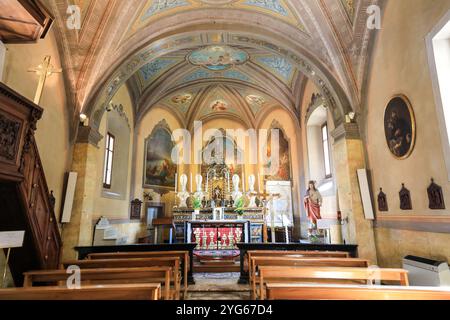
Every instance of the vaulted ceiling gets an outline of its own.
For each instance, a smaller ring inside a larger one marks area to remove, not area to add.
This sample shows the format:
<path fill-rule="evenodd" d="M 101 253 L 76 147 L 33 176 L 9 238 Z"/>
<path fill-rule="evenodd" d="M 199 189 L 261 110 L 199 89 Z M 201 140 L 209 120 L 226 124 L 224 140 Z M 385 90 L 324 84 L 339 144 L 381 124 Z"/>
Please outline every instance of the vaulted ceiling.
<path fill-rule="evenodd" d="M 74 117 L 81 111 L 100 117 L 105 104 L 109 102 L 120 86 L 127 85 L 135 105 L 135 117 L 140 118 L 155 104 L 163 104 L 176 110 L 185 118 L 202 115 L 203 110 L 192 110 L 191 103 L 202 101 L 238 100 L 248 106 L 247 110 L 237 110 L 234 103 L 225 110 L 230 113 L 256 115 L 262 106 L 282 105 L 296 115 L 300 114 L 299 107 L 302 96 L 302 89 L 307 79 L 313 80 L 332 104 L 340 105 L 342 109 L 359 109 L 366 71 L 371 33 L 366 27 L 367 7 L 384 0 L 126 0 L 46 0 L 57 17 L 57 33 L 60 43 Z M 81 30 L 67 29 L 67 9 L 73 3 L 81 8 Z"/>

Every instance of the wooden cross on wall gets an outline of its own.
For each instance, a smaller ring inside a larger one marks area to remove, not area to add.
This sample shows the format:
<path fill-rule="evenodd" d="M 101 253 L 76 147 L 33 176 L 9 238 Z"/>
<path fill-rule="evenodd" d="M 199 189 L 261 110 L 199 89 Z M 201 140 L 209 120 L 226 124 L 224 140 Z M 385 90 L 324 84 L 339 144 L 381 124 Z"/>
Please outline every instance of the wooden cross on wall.
<path fill-rule="evenodd" d="M 55 73 L 61 73 L 63 69 L 58 69 L 54 68 L 51 64 L 51 56 L 45 56 L 43 63 L 38 66 L 35 68 L 29 69 L 28 72 L 34 72 L 39 76 L 39 80 L 34 101 L 35 104 L 39 105 L 42 95 L 46 80 L 48 77 Z"/>

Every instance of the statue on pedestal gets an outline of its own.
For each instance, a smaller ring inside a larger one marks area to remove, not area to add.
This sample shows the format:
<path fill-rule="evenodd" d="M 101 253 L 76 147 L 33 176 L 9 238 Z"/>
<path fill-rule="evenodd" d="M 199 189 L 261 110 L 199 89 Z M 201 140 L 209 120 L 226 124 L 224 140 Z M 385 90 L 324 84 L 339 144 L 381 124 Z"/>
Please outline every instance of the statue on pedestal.
<path fill-rule="evenodd" d="M 254 188 L 256 180 L 256 179 L 255 175 L 250 175 L 248 179 L 249 179 L 249 191 L 248 195 L 249 195 L 250 202 L 248 206 L 250 208 L 257 208 L 256 199 L 257 193 L 256 193 Z"/>
<path fill-rule="evenodd" d="M 320 193 L 316 188 L 314 180 L 309 182 L 309 187 L 307 191 L 304 199 L 304 203 L 307 214 L 313 229 L 317 229 L 317 220 L 321 220 L 321 215 L 322 197 Z"/>
<path fill-rule="evenodd" d="M 204 193 L 202 189 L 202 186 L 203 178 L 201 175 L 197 174 L 195 180 L 196 178 L 196 191 L 194 195 L 195 198 L 200 200 L 201 201 L 204 197 Z"/>
<path fill-rule="evenodd" d="M 178 198 L 180 203 L 179 206 L 181 208 L 188 208 L 187 201 L 190 195 L 188 191 L 187 193 L 187 184 L 188 180 L 187 175 L 183 174 L 180 178 L 181 190 L 177 195 Z"/>
<path fill-rule="evenodd" d="M 233 191 L 231 195 L 233 199 L 234 203 L 243 196 L 242 192 L 239 191 L 240 178 L 238 175 L 234 175 L 232 179 L 233 185 Z"/>

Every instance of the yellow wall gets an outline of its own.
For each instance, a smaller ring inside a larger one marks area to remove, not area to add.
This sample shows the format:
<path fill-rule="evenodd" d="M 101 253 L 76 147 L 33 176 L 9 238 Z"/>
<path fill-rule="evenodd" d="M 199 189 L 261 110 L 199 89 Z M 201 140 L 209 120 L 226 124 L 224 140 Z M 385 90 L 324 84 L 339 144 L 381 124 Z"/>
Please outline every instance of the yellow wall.
<path fill-rule="evenodd" d="M 369 72 L 367 101 L 364 105 L 368 124 L 366 129 L 368 161 L 373 177 L 372 181 L 376 199 L 380 186 L 388 196 L 389 209 L 388 216 L 402 215 L 425 216 L 448 215 L 448 210 L 429 210 L 426 191 L 432 177 L 443 187 L 447 209 L 450 204 L 450 184 L 447 180 L 442 148 L 427 57 L 425 38 L 438 21 L 450 8 L 450 0 L 425 1 L 421 0 L 397 0 L 388 1 L 383 16 L 382 30 L 378 31 L 378 36 L 375 43 L 371 67 Z M 450 259 L 448 247 L 450 235 L 425 232 L 417 232 L 388 229 L 376 229 L 376 239 L 380 264 L 384 266 L 398 266 L 405 254 L 413 254 L 429 257 L 438 257 Z M 396 160 L 390 153 L 385 140 L 383 120 L 385 108 L 392 96 L 402 93 L 410 99 L 415 113 L 417 126 L 417 138 L 415 150 L 407 160 Z M 412 193 L 413 211 L 407 212 L 399 210 L 399 193 L 402 182 Z"/>
<path fill-rule="evenodd" d="M 40 105 L 44 110 L 43 118 L 38 123 L 36 139 L 49 189 L 54 191 L 56 202 L 55 212 L 58 217 L 63 196 L 64 178 L 65 173 L 68 169 L 72 150 L 69 140 L 69 114 L 67 110 L 63 74 L 54 74 L 47 79 Z M 28 68 L 33 68 L 42 63 L 45 56 L 49 54 L 52 58 L 52 64 L 58 69 L 61 65 L 54 32 L 50 31 L 44 40 L 40 40 L 35 44 L 7 45 L 7 51 L 3 79 L 5 84 L 31 100 L 34 99 L 38 82 L 38 76 L 34 73 L 27 72 Z"/>
<path fill-rule="evenodd" d="M 116 105 L 122 105 L 129 122 L 130 128 L 130 139 L 128 156 L 129 158 L 127 168 L 114 167 L 114 170 L 127 171 L 127 180 L 120 183 L 126 183 L 126 192 L 117 199 L 107 195 L 104 191 L 102 182 L 104 166 L 105 144 L 105 139 L 99 142 L 99 151 L 97 154 L 97 178 L 96 193 L 97 197 L 94 203 L 93 223 L 96 223 L 101 217 L 105 217 L 110 220 L 114 228 L 118 229 L 118 234 L 122 236 L 127 236 L 129 244 L 137 243 L 139 238 L 145 236 L 145 232 L 146 226 L 140 221 L 130 221 L 130 193 L 132 174 L 132 168 L 134 168 L 133 159 L 134 128 L 133 109 L 132 103 L 126 86 L 122 86 L 111 101 Z M 105 113 L 100 124 L 99 132 L 105 137 L 107 133 L 107 123 L 108 113 Z M 112 110 L 111 113 L 115 113 L 118 111 Z M 125 122 L 124 118 L 119 119 Z"/>

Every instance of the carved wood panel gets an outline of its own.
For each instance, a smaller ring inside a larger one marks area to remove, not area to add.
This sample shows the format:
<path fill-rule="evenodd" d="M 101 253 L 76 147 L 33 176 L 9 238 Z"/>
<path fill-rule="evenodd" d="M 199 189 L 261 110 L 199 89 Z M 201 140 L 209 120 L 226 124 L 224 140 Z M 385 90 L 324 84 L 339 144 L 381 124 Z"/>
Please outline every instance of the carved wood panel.
<path fill-rule="evenodd" d="M 0 160 L 15 163 L 17 158 L 19 145 L 20 142 L 21 122 L 6 116 L 5 114 L 0 113 Z"/>

